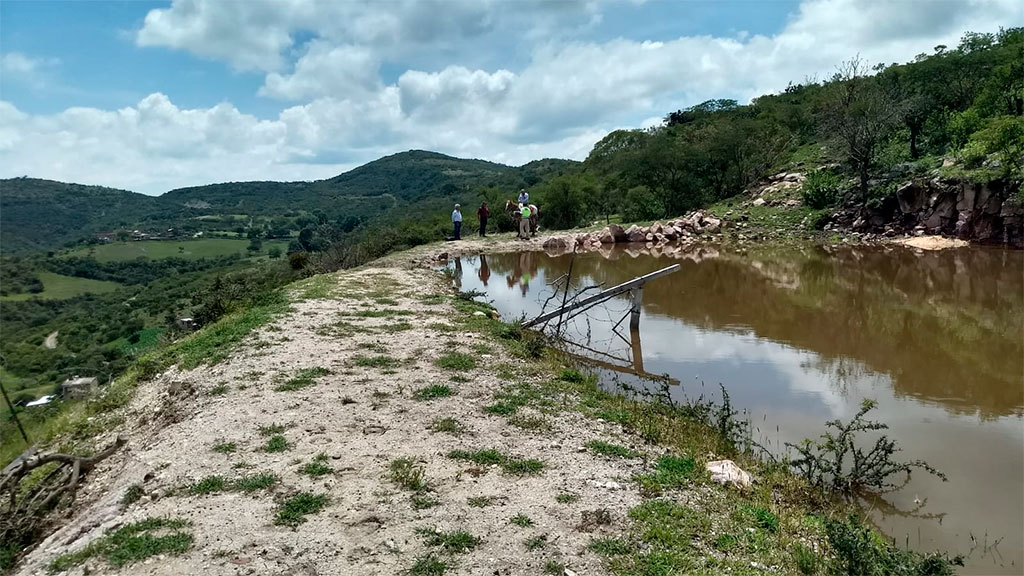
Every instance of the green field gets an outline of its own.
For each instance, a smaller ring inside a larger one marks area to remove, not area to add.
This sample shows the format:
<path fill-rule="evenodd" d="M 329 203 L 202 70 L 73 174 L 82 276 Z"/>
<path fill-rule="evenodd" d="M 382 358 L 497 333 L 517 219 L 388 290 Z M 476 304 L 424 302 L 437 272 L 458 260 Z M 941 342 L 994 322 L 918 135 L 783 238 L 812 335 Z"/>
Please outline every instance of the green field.
<path fill-rule="evenodd" d="M 44 288 L 43 292 L 37 294 L 27 293 L 16 294 L 0 297 L 0 300 L 13 301 L 25 300 L 35 297 L 42 299 L 65 299 L 88 293 L 103 293 L 113 291 L 121 287 L 119 283 L 59 275 L 49 272 L 38 272 L 38 277 L 43 284 Z"/>
<path fill-rule="evenodd" d="M 173 257 L 193 259 L 216 257 L 239 253 L 245 255 L 249 241 L 242 239 L 209 238 L 193 240 L 173 241 L 143 241 L 117 242 L 76 249 L 67 254 L 71 256 L 87 257 L 91 254 L 98 262 L 110 262 L 131 260 L 141 257 L 146 257 L 154 260 Z M 276 246 L 283 252 L 287 249 L 288 241 L 264 241 L 262 253 L 265 254 L 269 248 Z"/>

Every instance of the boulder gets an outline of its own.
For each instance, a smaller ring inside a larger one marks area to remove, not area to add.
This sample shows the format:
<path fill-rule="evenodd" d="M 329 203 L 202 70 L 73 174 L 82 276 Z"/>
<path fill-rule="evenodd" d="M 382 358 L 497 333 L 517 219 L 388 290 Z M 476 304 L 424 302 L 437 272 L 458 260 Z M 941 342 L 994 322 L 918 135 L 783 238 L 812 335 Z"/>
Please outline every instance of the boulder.
<path fill-rule="evenodd" d="M 627 232 L 627 238 L 628 242 L 644 242 L 646 239 L 646 234 L 640 228 L 636 226 L 632 226 Z"/>
<path fill-rule="evenodd" d="M 564 238 L 558 237 L 552 237 L 547 239 L 543 242 L 542 246 L 545 251 L 550 251 L 555 252 L 564 250 L 568 248 L 568 243 Z"/>
<path fill-rule="evenodd" d="M 976 196 L 976 188 L 970 184 L 961 185 L 957 197 L 956 210 L 961 211 L 971 211 L 974 209 Z"/>
<path fill-rule="evenodd" d="M 651 243 L 654 239 L 654 234 L 647 232 L 644 237 L 646 242 Z"/>
<path fill-rule="evenodd" d="M 605 244 L 611 244 L 615 243 L 615 238 L 611 231 L 607 228 L 596 234 L 596 237 L 600 243 Z"/>
<path fill-rule="evenodd" d="M 766 202 L 764 198 L 758 197 L 760 198 L 755 199 L 752 203 L 753 206 L 762 206 L 766 204 Z"/>
<path fill-rule="evenodd" d="M 710 216 L 706 216 L 702 219 L 702 223 L 704 231 L 710 234 L 714 234 L 719 232 L 721 228 L 722 224 L 721 220 Z"/>
<path fill-rule="evenodd" d="M 917 213 L 925 207 L 928 199 L 925 189 L 914 182 L 910 181 L 900 186 L 896 191 L 896 195 L 899 205 L 900 211 L 905 214 Z"/>
<path fill-rule="evenodd" d="M 606 230 L 610 232 L 613 238 L 616 243 L 627 242 L 628 238 L 627 232 L 619 225 L 612 224 L 612 225 L 607 226 Z"/>

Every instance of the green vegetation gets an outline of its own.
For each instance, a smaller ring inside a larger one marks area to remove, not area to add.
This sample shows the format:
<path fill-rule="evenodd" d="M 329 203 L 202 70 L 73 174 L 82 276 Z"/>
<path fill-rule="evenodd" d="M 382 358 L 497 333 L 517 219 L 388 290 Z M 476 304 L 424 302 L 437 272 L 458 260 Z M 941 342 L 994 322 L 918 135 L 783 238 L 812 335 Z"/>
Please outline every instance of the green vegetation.
<path fill-rule="evenodd" d="M 611 456 L 628 459 L 636 458 L 640 456 L 638 452 L 622 446 L 598 440 L 587 442 L 586 447 L 596 454 L 607 456 Z"/>
<path fill-rule="evenodd" d="M 250 241 L 241 239 L 212 238 L 178 241 L 149 241 L 115 242 L 80 248 L 67 253 L 72 257 L 91 257 L 100 263 L 119 262 L 145 258 L 156 260 L 173 258 L 188 259 L 214 258 L 236 254 L 245 254 Z M 273 247 L 283 250 L 287 248 L 287 241 L 269 241 L 262 244 L 262 253 Z"/>
<path fill-rule="evenodd" d="M 494 449 L 484 449 L 475 451 L 461 450 L 452 450 L 447 456 L 456 460 L 468 461 L 481 466 L 497 465 L 508 474 L 517 475 L 530 475 L 540 473 L 545 467 L 545 462 L 535 459 L 522 459 L 505 455 Z"/>
<path fill-rule="evenodd" d="M 353 356 L 353 360 L 356 366 L 375 368 L 392 368 L 398 365 L 398 360 L 388 355 L 367 356 L 361 355 Z"/>
<path fill-rule="evenodd" d="M 219 453 L 228 454 L 233 453 L 237 451 L 237 444 L 233 442 L 228 443 L 219 443 L 213 446 L 212 450 Z"/>
<path fill-rule="evenodd" d="M 188 488 L 188 492 L 193 495 L 205 495 L 223 492 L 236 491 L 248 493 L 271 488 L 279 482 L 279 478 L 271 473 L 262 473 L 254 475 L 244 476 L 234 479 L 227 479 L 218 475 L 207 476 Z"/>
<path fill-rule="evenodd" d="M 270 453 L 275 453 L 289 450 L 292 447 L 282 435 L 273 435 L 267 440 L 262 449 L 264 451 Z"/>
<path fill-rule="evenodd" d="M 399 458 L 392 461 L 389 466 L 390 480 L 403 489 L 418 492 L 428 491 L 430 489 L 429 485 L 425 479 L 425 470 L 422 466 L 415 464 L 413 460 L 409 458 Z"/>
<path fill-rule="evenodd" d="M 438 547 L 447 553 L 465 553 L 473 549 L 481 543 L 481 539 L 464 530 L 457 530 L 449 532 L 441 532 L 433 528 L 420 528 L 415 531 L 424 538 L 424 543 L 429 547 Z"/>
<path fill-rule="evenodd" d="M 48 567 L 53 572 L 61 572 L 77 566 L 94 557 L 101 557 L 110 565 L 115 568 L 136 563 L 156 555 L 166 554 L 175 555 L 182 554 L 191 548 L 193 541 L 193 535 L 183 530 L 191 525 L 187 521 L 163 518 L 151 518 L 126 525 L 110 532 L 78 551 L 58 556 Z"/>
<path fill-rule="evenodd" d="M 21 301 L 33 298 L 58 300 L 71 298 L 87 294 L 100 294 L 112 292 L 120 288 L 118 283 L 66 276 L 48 272 L 38 272 L 36 275 L 44 288 L 38 292 L 29 292 L 0 296 L 0 300 L 7 301 Z"/>
<path fill-rule="evenodd" d="M 126 490 L 121 501 L 122 505 L 126 507 L 140 500 L 144 494 L 144 488 L 139 484 L 131 484 Z"/>
<path fill-rule="evenodd" d="M 294 391 L 313 385 L 317 378 L 330 374 L 330 370 L 322 367 L 314 367 L 302 369 L 294 377 L 275 387 L 275 391 Z"/>
<path fill-rule="evenodd" d="M 426 401 L 453 396 L 454 392 L 448 385 L 442 384 L 435 384 L 416 390 L 413 394 L 414 399 L 422 401 Z"/>
<path fill-rule="evenodd" d="M 457 352 L 450 352 L 437 359 L 436 363 L 439 367 L 450 370 L 463 372 L 473 370 L 476 366 L 476 361 L 474 357 L 468 354 Z"/>
<path fill-rule="evenodd" d="M 325 453 L 320 453 L 314 458 L 312 462 L 305 464 L 300 470 L 301 473 L 314 477 L 324 476 L 333 472 L 333 468 L 327 463 L 329 458 Z"/>
<path fill-rule="evenodd" d="M 567 504 L 577 502 L 580 498 L 578 494 L 564 492 L 557 495 L 555 499 L 559 503 Z"/>
<path fill-rule="evenodd" d="M 328 496 L 304 492 L 300 492 L 286 499 L 277 508 L 273 524 L 287 526 L 293 528 L 306 521 L 305 516 L 317 513 L 329 504 Z"/>
<path fill-rule="evenodd" d="M 454 418 L 450 417 L 439 419 L 435 419 L 430 425 L 429 430 L 432 432 L 443 432 L 455 436 L 459 436 L 467 432 L 466 427 L 460 422 Z"/>
<path fill-rule="evenodd" d="M 489 506 L 493 503 L 494 498 L 487 496 L 477 496 L 475 497 L 470 497 L 467 499 L 467 503 L 470 507 L 474 507 L 481 508 Z"/>
<path fill-rule="evenodd" d="M 518 514 L 510 518 L 509 522 L 514 525 L 521 527 L 529 527 L 534 525 L 533 520 L 524 514 L 518 512 Z"/>
<path fill-rule="evenodd" d="M 409 576 L 442 576 L 451 565 L 431 554 L 418 558 L 411 568 L 403 573 Z"/>

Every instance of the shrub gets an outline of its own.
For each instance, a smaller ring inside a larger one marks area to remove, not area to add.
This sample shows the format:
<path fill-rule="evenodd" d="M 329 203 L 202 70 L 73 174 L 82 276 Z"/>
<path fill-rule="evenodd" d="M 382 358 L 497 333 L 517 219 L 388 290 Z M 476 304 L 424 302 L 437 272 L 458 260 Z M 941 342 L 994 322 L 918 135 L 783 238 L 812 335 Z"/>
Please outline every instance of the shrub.
<path fill-rule="evenodd" d="M 851 576 L 879 576 L 895 574 L 914 576 L 950 576 L 955 574 L 951 565 L 963 565 L 963 558 L 958 556 L 951 559 L 939 554 L 922 554 L 900 549 L 886 541 L 854 515 L 844 520 L 829 520 L 825 526 L 827 538 L 835 555 L 831 572 Z"/>
<path fill-rule="evenodd" d="M 625 206 L 623 210 L 623 219 L 628 222 L 652 220 L 660 217 L 666 212 L 662 201 L 655 193 L 645 186 L 637 186 L 627 191 Z"/>
<path fill-rule="evenodd" d="M 826 208 L 835 204 L 837 200 L 839 187 L 842 182 L 841 177 L 828 170 L 818 170 L 808 173 L 802 188 L 802 195 L 804 204 L 816 209 Z"/>

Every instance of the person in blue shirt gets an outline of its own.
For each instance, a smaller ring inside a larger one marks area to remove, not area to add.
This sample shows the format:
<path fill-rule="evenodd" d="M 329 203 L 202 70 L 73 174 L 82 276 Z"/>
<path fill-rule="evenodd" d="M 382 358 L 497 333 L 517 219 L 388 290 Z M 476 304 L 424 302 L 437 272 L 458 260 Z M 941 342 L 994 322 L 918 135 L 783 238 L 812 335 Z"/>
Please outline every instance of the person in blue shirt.
<path fill-rule="evenodd" d="M 452 221 L 454 225 L 454 240 L 461 240 L 461 234 L 462 216 L 460 208 L 460 204 L 455 204 L 455 206 L 451 216 Z"/>
<path fill-rule="evenodd" d="M 529 195 L 525 189 L 521 189 L 517 200 L 519 204 L 529 205 Z"/>

